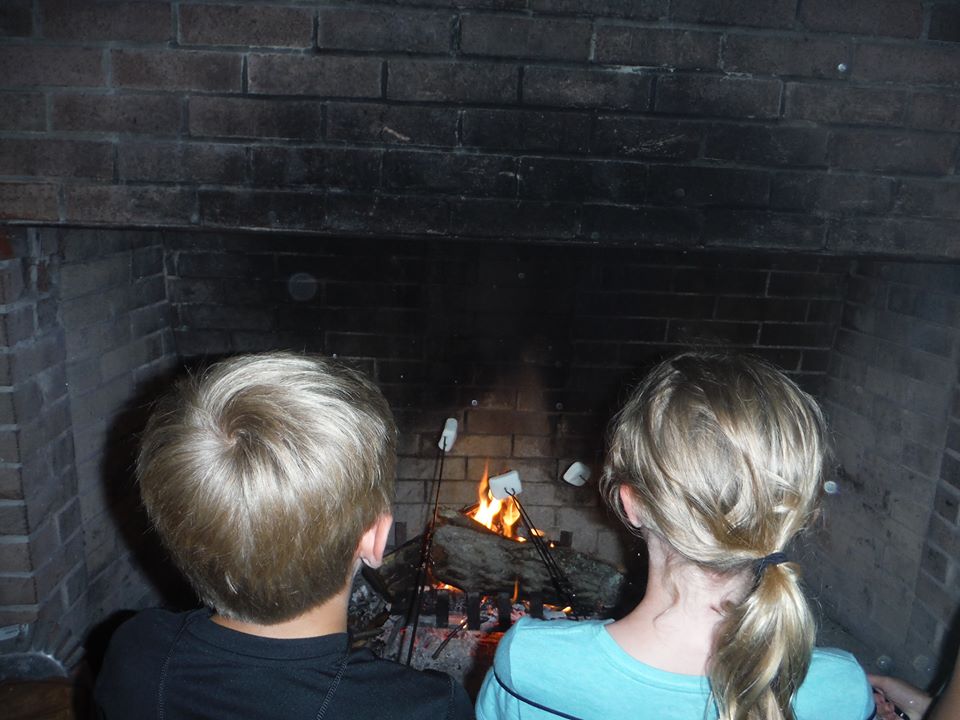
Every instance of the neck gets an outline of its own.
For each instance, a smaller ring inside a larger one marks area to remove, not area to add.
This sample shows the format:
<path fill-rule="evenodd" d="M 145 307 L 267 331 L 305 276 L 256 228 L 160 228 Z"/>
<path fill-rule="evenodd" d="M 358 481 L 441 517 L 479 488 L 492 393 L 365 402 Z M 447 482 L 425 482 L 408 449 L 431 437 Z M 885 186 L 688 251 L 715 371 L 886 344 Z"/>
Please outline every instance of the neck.
<path fill-rule="evenodd" d="M 241 621 L 215 613 L 211 618 L 214 623 L 235 631 L 266 638 L 283 639 L 293 639 L 306 638 L 347 632 L 347 611 L 350 586 L 348 583 L 342 591 L 325 602 L 314 607 L 293 619 L 273 624 L 260 624 Z"/>
<path fill-rule="evenodd" d="M 725 602 L 738 599 L 746 590 L 747 579 L 741 576 L 727 577 L 708 572 L 679 556 L 668 544 L 652 532 L 647 539 L 649 559 L 647 590 L 643 599 L 625 618 L 607 627 L 610 633 L 622 648 L 636 659 L 661 669 L 682 674 L 706 675 L 712 651 L 716 627 L 723 620 L 722 607 Z"/>

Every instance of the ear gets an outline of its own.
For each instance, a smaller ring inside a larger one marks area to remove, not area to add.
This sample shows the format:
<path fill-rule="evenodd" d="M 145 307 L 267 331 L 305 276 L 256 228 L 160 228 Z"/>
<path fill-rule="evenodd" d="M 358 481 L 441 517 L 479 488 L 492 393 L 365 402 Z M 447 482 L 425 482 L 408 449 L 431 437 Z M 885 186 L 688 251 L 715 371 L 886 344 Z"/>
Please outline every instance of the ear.
<path fill-rule="evenodd" d="M 628 485 L 622 484 L 619 488 L 619 494 L 622 506 L 631 526 L 638 528 L 643 527 L 643 520 L 638 501 L 634 492 Z"/>
<path fill-rule="evenodd" d="M 383 513 L 375 521 L 365 532 L 361 538 L 358 547 L 357 555 L 364 564 L 370 567 L 376 568 L 381 566 L 385 548 L 393 521 L 393 516 L 389 513 Z"/>

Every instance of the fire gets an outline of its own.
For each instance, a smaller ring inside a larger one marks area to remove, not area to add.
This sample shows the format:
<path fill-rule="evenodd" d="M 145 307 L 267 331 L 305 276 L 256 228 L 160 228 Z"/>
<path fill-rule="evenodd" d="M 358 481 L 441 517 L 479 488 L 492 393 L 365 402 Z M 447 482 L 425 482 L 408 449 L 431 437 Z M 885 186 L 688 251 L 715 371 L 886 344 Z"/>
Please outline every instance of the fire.
<path fill-rule="evenodd" d="M 510 497 L 502 501 L 493 497 L 489 487 L 489 476 L 488 467 L 486 467 L 478 487 L 478 507 L 467 515 L 477 522 L 505 537 L 514 538 L 513 527 L 520 517 L 520 512 L 514 499 Z"/>

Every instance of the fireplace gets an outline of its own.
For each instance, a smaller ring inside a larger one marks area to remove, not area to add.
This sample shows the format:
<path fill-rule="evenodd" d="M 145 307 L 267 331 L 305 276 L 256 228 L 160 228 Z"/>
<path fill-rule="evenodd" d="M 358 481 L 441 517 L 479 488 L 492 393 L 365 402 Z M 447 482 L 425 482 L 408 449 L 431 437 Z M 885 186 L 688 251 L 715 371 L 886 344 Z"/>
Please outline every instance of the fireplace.
<path fill-rule="evenodd" d="M 0 11 L 0 287 L 3 336 L 0 451 L 0 628 L 55 620 L 81 638 L 116 611 L 186 597 L 144 525 L 130 471 L 136 432 L 147 404 L 177 372 L 227 354 L 284 347 L 335 354 L 367 371 L 383 388 L 403 430 L 395 514 L 410 538 L 421 530 L 437 437 L 447 416 L 459 420 L 462 433 L 446 464 L 442 504 L 471 504 L 484 467 L 521 473 L 525 504 L 548 532 L 571 531 L 573 548 L 621 563 L 630 552 L 588 486 L 565 485 L 559 475 L 576 459 L 599 471 L 605 423 L 631 383 L 657 358 L 688 345 L 725 345 L 760 354 L 781 366 L 824 403 L 835 437 L 834 482 L 822 527 L 802 549 L 807 580 L 826 617 L 849 631 L 868 667 L 883 655 L 897 674 L 926 682 L 952 630 L 960 593 L 960 449 L 957 359 L 960 336 L 960 184 L 960 11 L 948 2 L 777 0 L 764 6 L 727 1 L 425 0 L 416 3 L 192 2 L 111 3 L 11 0 Z"/>

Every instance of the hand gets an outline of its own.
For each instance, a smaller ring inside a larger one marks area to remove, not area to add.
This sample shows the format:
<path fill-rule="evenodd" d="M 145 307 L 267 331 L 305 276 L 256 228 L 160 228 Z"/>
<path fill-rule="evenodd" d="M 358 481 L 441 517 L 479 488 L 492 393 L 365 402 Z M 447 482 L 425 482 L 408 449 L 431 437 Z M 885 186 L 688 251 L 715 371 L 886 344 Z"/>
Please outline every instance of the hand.
<path fill-rule="evenodd" d="M 911 720 L 921 720 L 926 713 L 933 699 L 921 690 L 902 680 L 886 676 L 868 675 L 868 679 L 875 690 L 874 695 L 877 705 L 879 719 L 884 720 L 898 720 L 898 716 L 894 713 L 893 704 L 895 704 L 909 716 Z"/>

